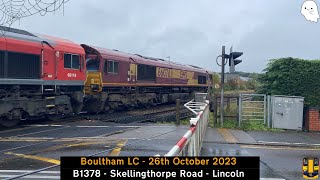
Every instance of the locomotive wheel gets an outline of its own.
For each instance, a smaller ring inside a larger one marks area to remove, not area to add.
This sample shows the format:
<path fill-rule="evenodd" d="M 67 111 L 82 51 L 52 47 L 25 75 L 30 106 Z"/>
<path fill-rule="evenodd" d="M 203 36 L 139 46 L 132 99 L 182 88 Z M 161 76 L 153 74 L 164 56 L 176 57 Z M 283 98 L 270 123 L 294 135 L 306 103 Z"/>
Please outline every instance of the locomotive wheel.
<path fill-rule="evenodd" d="M 20 123 L 20 119 L 8 119 L 4 117 L 2 118 L 0 118 L 0 125 L 5 126 L 3 127 L 8 127 L 8 128 L 16 126 Z"/>

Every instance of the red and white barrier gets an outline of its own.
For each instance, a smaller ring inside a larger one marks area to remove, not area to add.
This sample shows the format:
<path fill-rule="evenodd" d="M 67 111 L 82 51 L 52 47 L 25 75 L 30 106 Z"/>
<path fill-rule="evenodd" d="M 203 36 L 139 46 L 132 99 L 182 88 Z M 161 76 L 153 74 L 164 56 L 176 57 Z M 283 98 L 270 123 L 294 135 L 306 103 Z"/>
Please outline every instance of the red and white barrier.
<path fill-rule="evenodd" d="M 208 123 L 209 119 L 209 101 L 201 102 L 197 102 L 191 101 L 185 104 L 186 109 L 187 108 L 191 111 L 197 115 L 197 117 L 195 118 L 191 118 L 190 121 L 191 126 L 189 130 L 184 135 L 176 144 L 165 156 L 198 156 L 200 153 L 201 147 Z"/>

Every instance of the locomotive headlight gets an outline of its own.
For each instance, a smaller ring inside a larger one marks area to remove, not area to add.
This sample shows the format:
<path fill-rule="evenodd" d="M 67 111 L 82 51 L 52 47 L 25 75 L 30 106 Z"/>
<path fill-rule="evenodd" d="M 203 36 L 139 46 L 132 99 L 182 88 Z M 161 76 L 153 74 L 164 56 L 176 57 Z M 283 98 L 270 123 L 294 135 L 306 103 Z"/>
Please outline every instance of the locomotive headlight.
<path fill-rule="evenodd" d="M 99 90 L 99 85 L 97 84 L 91 84 L 90 87 L 92 90 L 92 91 L 96 91 Z"/>

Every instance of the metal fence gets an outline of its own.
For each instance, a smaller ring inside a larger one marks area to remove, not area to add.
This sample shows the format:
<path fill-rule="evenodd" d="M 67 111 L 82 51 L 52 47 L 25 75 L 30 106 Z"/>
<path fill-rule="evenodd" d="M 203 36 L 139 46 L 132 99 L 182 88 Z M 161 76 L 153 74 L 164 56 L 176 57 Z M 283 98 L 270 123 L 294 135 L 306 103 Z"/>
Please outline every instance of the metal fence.
<path fill-rule="evenodd" d="M 188 131 L 177 143 L 165 156 L 199 156 L 201 150 L 201 146 L 204 138 L 205 137 L 206 129 L 208 125 L 210 109 L 209 111 L 209 102 L 208 100 L 204 100 L 207 94 L 202 93 L 203 97 L 204 97 L 202 102 L 201 99 L 202 98 L 197 98 L 197 101 L 201 101 L 201 102 L 195 102 L 194 100 L 187 103 L 184 106 L 191 111 L 196 115 L 196 117 L 190 119 L 190 123 L 191 125 L 189 130 Z"/>
<path fill-rule="evenodd" d="M 265 125 L 266 124 L 267 118 L 267 96 L 264 94 L 240 94 L 239 107 L 239 118 L 238 122 L 240 127 L 242 121 L 263 121 Z"/>
<path fill-rule="evenodd" d="M 262 94 L 240 94 L 239 101 L 239 115 L 238 122 L 240 127 L 242 122 L 247 121 L 258 121 L 262 122 L 270 128 L 291 129 L 297 130 L 301 130 L 303 126 L 303 108 L 304 98 L 297 96 L 270 95 Z"/>

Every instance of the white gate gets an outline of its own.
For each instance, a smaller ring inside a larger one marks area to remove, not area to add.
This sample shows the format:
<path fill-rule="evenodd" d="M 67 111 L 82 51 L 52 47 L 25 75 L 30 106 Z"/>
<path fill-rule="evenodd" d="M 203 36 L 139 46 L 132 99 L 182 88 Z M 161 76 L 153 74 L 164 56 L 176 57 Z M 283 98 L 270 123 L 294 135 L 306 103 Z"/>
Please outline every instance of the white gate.
<path fill-rule="evenodd" d="M 241 122 L 244 121 L 263 121 L 265 125 L 267 121 L 267 96 L 264 94 L 240 94 L 239 107 L 239 120 L 238 118 L 239 127 L 241 126 Z"/>

